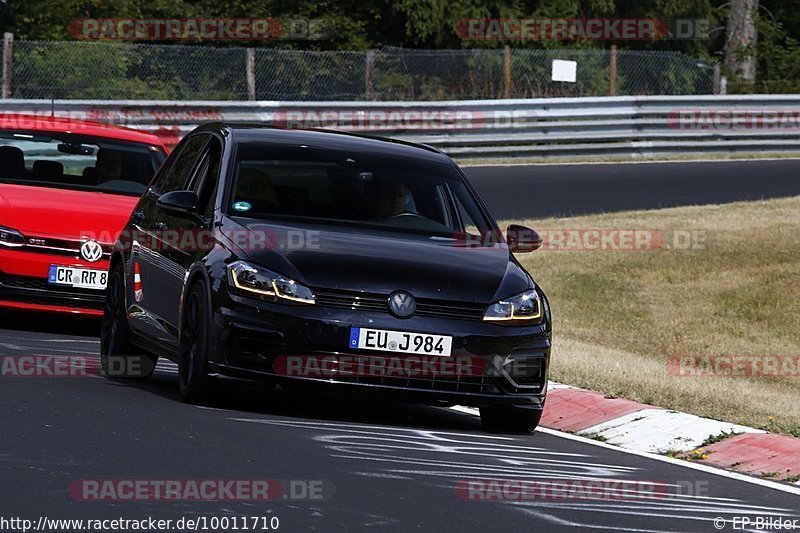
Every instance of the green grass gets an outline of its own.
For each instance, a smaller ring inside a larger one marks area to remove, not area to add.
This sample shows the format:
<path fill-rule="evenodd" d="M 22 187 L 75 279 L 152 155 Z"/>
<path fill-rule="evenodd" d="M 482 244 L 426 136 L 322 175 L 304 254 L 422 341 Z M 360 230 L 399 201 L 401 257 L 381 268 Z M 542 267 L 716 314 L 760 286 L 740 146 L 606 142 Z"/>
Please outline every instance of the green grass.
<path fill-rule="evenodd" d="M 668 371 L 668 359 L 684 355 L 800 355 L 800 197 L 777 200 L 620 213 L 560 219 L 518 221 L 533 228 L 556 229 L 569 228 L 656 229 L 663 232 L 668 242 L 676 232 L 698 231 L 705 235 L 705 246 L 690 250 L 664 249 L 649 251 L 554 251 L 545 249 L 518 256 L 551 299 L 554 319 L 554 347 L 551 379 L 646 403 L 800 437 L 800 378 L 791 376 L 738 378 L 676 375 Z"/>
<path fill-rule="evenodd" d="M 607 438 L 604 436 L 598 433 L 594 432 L 590 433 L 579 433 L 579 435 L 583 437 L 601 442 L 606 442 Z"/>
<path fill-rule="evenodd" d="M 722 441 L 737 435 L 742 434 L 734 431 L 728 432 L 723 431 L 716 435 L 712 435 L 707 438 L 701 443 L 700 448 L 704 448 L 711 445 Z"/>

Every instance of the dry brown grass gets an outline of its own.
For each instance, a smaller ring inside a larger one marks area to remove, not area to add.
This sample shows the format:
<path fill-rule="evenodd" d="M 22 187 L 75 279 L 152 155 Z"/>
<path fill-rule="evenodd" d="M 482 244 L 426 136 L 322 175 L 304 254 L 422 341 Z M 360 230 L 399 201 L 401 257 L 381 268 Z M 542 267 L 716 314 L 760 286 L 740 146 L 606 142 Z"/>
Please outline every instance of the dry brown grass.
<path fill-rule="evenodd" d="M 555 340 L 552 379 L 656 405 L 793 435 L 800 438 L 800 377 L 764 377 L 742 378 L 677 376 L 667 370 L 667 359 L 685 354 L 800 355 L 800 196 L 790 199 L 609 214 L 565 219 L 529 220 L 521 222 L 533 228 L 645 228 L 662 230 L 667 236 L 684 231 L 706 232 L 705 249 L 684 250 L 666 249 L 642 252 L 602 251 L 542 251 L 518 256 L 546 291 L 552 303 L 555 325 Z"/>

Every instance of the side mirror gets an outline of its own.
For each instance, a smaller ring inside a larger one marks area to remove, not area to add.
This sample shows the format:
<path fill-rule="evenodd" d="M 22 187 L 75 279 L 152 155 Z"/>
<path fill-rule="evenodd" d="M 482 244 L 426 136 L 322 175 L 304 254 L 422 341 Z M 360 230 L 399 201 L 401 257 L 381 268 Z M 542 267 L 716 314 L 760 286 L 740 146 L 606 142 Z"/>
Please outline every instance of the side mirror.
<path fill-rule="evenodd" d="M 512 252 L 521 253 L 525 253 L 532 252 L 539 249 L 543 243 L 543 237 L 537 232 L 524 226 L 518 225 L 510 225 L 507 229 L 507 240 L 509 248 Z"/>
<path fill-rule="evenodd" d="M 166 193 L 160 196 L 157 201 L 157 205 L 164 210 L 183 214 L 196 212 L 199 202 L 199 197 L 192 191 L 180 190 Z"/>

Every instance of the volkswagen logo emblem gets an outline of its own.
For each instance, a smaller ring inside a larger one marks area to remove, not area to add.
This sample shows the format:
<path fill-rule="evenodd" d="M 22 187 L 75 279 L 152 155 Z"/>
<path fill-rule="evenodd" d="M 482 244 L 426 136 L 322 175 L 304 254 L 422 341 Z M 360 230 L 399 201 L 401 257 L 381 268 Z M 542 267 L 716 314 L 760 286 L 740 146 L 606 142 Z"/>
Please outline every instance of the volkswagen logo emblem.
<path fill-rule="evenodd" d="M 80 248 L 80 254 L 83 259 L 89 262 L 96 262 L 102 258 L 103 252 L 101 245 L 97 241 L 93 240 L 88 240 L 83 243 Z"/>
<path fill-rule="evenodd" d="M 413 296 L 409 293 L 405 291 L 395 291 L 388 297 L 388 306 L 392 314 L 399 318 L 408 318 L 416 311 L 416 302 Z"/>

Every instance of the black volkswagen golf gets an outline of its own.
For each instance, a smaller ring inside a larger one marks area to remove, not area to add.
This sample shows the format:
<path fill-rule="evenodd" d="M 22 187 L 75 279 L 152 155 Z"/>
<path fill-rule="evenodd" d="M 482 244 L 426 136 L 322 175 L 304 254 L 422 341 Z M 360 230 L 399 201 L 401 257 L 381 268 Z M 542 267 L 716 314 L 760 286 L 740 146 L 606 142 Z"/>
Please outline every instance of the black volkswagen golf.
<path fill-rule="evenodd" d="M 281 130 L 262 126 L 214 123 L 200 127 L 184 138 L 160 169 L 117 240 L 111 259 L 102 328 L 101 361 L 109 376 L 122 360 L 128 376 L 149 377 L 159 355 L 178 363 L 180 393 L 187 402 L 207 399 L 217 375 L 266 381 L 308 393 L 329 390 L 438 405 L 462 404 L 479 407 L 485 429 L 500 431 L 532 431 L 539 422 L 545 402 L 551 343 L 551 315 L 545 294 L 512 254 L 538 249 L 542 240 L 534 230 L 511 225 L 504 236 L 464 174 L 450 158 L 432 148 L 398 141 L 323 131 Z"/>

